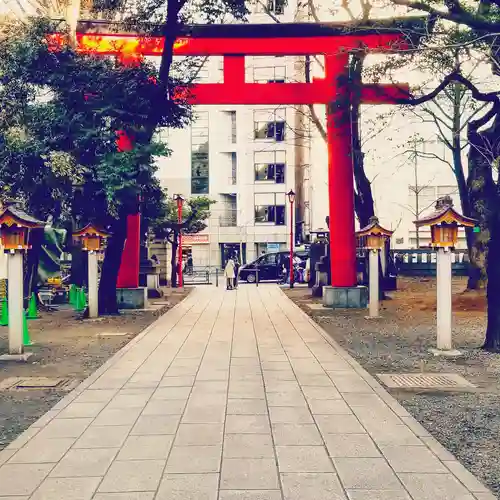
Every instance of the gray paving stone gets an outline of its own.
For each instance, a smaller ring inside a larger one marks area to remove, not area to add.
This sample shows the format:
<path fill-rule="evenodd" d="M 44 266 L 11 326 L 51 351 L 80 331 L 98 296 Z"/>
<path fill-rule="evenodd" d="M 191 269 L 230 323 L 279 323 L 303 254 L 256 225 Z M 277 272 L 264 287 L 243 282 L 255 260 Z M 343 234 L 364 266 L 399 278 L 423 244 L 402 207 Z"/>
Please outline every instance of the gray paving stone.
<path fill-rule="evenodd" d="M 292 423 L 303 424 L 314 423 L 312 415 L 307 407 L 270 407 L 269 410 L 270 419 L 272 424 L 279 423 Z"/>
<path fill-rule="evenodd" d="M 135 423 L 142 411 L 142 407 L 128 408 L 126 410 L 122 408 L 110 408 L 108 407 L 103 410 L 94 421 L 92 425 L 99 426 L 109 426 L 132 425 Z"/>
<path fill-rule="evenodd" d="M 75 438 L 45 439 L 35 436 L 8 461 L 8 463 L 30 463 L 34 464 L 39 463 L 53 463 L 58 462 L 75 442 Z"/>
<path fill-rule="evenodd" d="M 121 447 L 131 429 L 131 426 L 106 426 L 102 427 L 96 426 L 90 426 L 75 443 L 74 448 L 117 448 Z"/>
<path fill-rule="evenodd" d="M 0 469 L 0 484 L 2 495 L 8 496 L 25 495 L 31 495 L 33 492 L 41 483 L 49 473 L 54 464 L 5 464 Z"/>
<path fill-rule="evenodd" d="M 366 433 L 366 431 L 354 415 L 316 415 L 315 419 L 321 433 L 324 434 L 359 434 Z"/>
<path fill-rule="evenodd" d="M 265 399 L 228 399 L 226 413 L 229 415 L 267 415 L 267 407 Z"/>
<path fill-rule="evenodd" d="M 305 386 L 328 387 L 335 387 L 330 378 L 326 375 L 324 375 L 298 374 L 297 377 L 301 386 L 305 387 Z"/>
<path fill-rule="evenodd" d="M 75 477 L 71 478 L 46 478 L 43 482 L 31 497 L 32 500 L 65 500 L 69 499 L 76 500 L 91 500 L 94 493 L 101 479 L 100 477 Z"/>
<path fill-rule="evenodd" d="M 123 409 L 134 408 L 143 408 L 146 404 L 151 396 L 150 392 L 146 392 L 141 394 L 120 394 L 124 391 L 120 391 L 109 403 L 108 408 L 119 408 Z"/>
<path fill-rule="evenodd" d="M 204 408 L 208 406 L 216 406 L 225 407 L 227 400 L 227 395 L 224 393 L 215 393 L 201 394 L 197 393 L 190 396 L 187 409 L 198 408 Z"/>
<path fill-rule="evenodd" d="M 198 370 L 198 366 L 171 366 L 164 375 L 167 377 L 191 377 L 195 376 Z"/>
<path fill-rule="evenodd" d="M 280 472 L 334 472 L 332 463 L 323 446 L 276 446 L 276 450 Z"/>
<path fill-rule="evenodd" d="M 60 411 L 58 410 L 49 410 L 36 421 L 31 425 L 31 428 L 40 428 L 44 427 L 51 421 L 59 415 Z"/>
<path fill-rule="evenodd" d="M 448 473 L 447 469 L 427 447 L 421 446 L 380 446 L 381 451 L 393 469 L 397 472 L 434 473 Z"/>
<path fill-rule="evenodd" d="M 50 477 L 59 477 L 63 478 L 78 477 L 93 477 L 104 476 L 112 461 L 116 455 L 118 450 L 114 448 L 108 449 L 104 448 L 102 449 L 73 449 L 69 450 L 59 463 L 55 467 L 50 474 Z"/>
<path fill-rule="evenodd" d="M 229 434 L 233 433 L 237 434 L 248 433 L 252 434 L 259 433 L 267 434 L 271 432 L 268 417 L 261 415 L 227 415 L 225 429 L 225 433 Z"/>
<path fill-rule="evenodd" d="M 64 409 L 60 413 L 57 418 L 63 418 L 61 419 L 72 418 L 96 417 L 101 411 L 106 406 L 107 402 L 95 402 L 81 403 L 73 402 Z"/>
<path fill-rule="evenodd" d="M 16 453 L 17 453 L 17 449 L 8 449 L 6 448 L 0 451 L 0 466 L 4 464 L 6 462 Z"/>
<path fill-rule="evenodd" d="M 284 500 L 346 500 L 345 496 L 337 476 L 335 473 L 281 473 L 281 479 L 283 490 Z"/>
<path fill-rule="evenodd" d="M 156 500 L 217 500 L 218 490 L 219 474 L 166 474 L 162 480 Z"/>
<path fill-rule="evenodd" d="M 167 464 L 166 473 L 183 473 L 187 474 L 192 473 L 211 473 L 220 472 L 220 463 L 222 451 L 222 446 L 188 446 L 186 447 L 174 446 L 171 451 Z"/>
<path fill-rule="evenodd" d="M 160 481 L 165 464 L 165 460 L 131 460 L 129 461 L 117 461 L 113 462 L 98 489 L 99 492 L 156 491 Z"/>
<path fill-rule="evenodd" d="M 333 458 L 334 464 L 341 481 L 346 489 L 397 490 L 402 488 L 400 483 L 392 470 L 383 458 Z"/>
<path fill-rule="evenodd" d="M 151 459 L 166 460 L 174 439 L 173 435 L 143 435 L 139 436 L 129 436 L 125 442 L 117 457 L 117 460 L 146 460 Z"/>
<path fill-rule="evenodd" d="M 221 490 L 227 489 L 234 490 L 261 489 L 259 490 L 279 489 L 278 475 L 275 460 L 266 458 L 256 459 L 245 458 L 243 459 L 233 458 L 224 458 L 222 463 L 221 482 L 220 486 Z"/>
<path fill-rule="evenodd" d="M 139 417 L 131 432 L 131 435 L 152 435 L 171 434 L 175 434 L 181 417 L 180 415 L 145 415 Z"/>
<path fill-rule="evenodd" d="M 368 434 L 325 434 L 324 437 L 329 455 L 332 457 L 370 457 L 368 458 L 380 457 L 381 455 Z"/>
<path fill-rule="evenodd" d="M 383 425 L 380 421 L 377 426 L 375 422 L 369 427 L 367 429 L 372 438 L 378 446 L 402 446 L 406 445 L 411 446 L 423 446 L 423 442 L 405 425 L 393 426 L 395 425 Z"/>
<path fill-rule="evenodd" d="M 237 490 L 222 490 L 219 495 L 219 500 L 282 500 L 282 496 L 280 490 Z"/>
<path fill-rule="evenodd" d="M 270 458 L 274 457 L 274 452 L 272 438 L 271 434 L 225 434 L 223 453 L 225 458 Z"/>
<path fill-rule="evenodd" d="M 323 440 L 315 424 L 304 424 L 279 423 L 271 425 L 274 438 L 274 442 L 279 446 L 294 445 L 306 446 L 311 445 L 323 445 Z"/>
<path fill-rule="evenodd" d="M 456 460 L 453 454 L 450 452 L 443 446 L 433 437 L 421 437 L 421 441 L 428 446 L 431 451 L 442 461 L 452 461 Z"/>
<path fill-rule="evenodd" d="M 351 414 L 352 412 L 345 402 L 342 400 L 331 400 L 313 399 L 309 399 L 308 402 L 310 408 L 313 415 L 340 415 Z"/>
<path fill-rule="evenodd" d="M 342 396 L 350 407 L 365 407 L 369 408 L 380 407 L 385 407 L 387 406 L 379 396 L 374 393 L 369 394 L 365 393 L 346 393 Z"/>
<path fill-rule="evenodd" d="M 295 392 L 275 392 L 267 393 L 267 399 L 269 407 L 306 407 L 306 401 L 304 397 L 300 391 Z"/>
<path fill-rule="evenodd" d="M 126 493 L 96 493 L 93 498 L 93 500 L 153 500 L 155 493 L 153 492 L 128 492 Z"/>
<path fill-rule="evenodd" d="M 319 400 L 326 399 L 342 399 L 340 394 L 333 385 L 331 387 L 327 386 L 326 387 L 322 386 L 303 386 L 302 388 L 303 392 L 307 399 L 315 399 Z"/>
<path fill-rule="evenodd" d="M 181 415 L 185 408 L 186 404 L 186 400 L 154 400 L 148 402 L 141 414 L 145 416 L 150 415 Z"/>
<path fill-rule="evenodd" d="M 162 387 L 164 388 L 159 388 L 152 394 L 151 399 L 152 401 L 157 400 L 182 400 L 186 401 L 191 393 L 191 387 Z"/>
<path fill-rule="evenodd" d="M 367 383 L 358 375 L 353 371 L 351 373 L 345 372 L 330 372 L 329 375 L 332 380 L 337 388 L 341 393 L 364 393 L 371 394 L 374 392 Z"/>
<path fill-rule="evenodd" d="M 191 376 L 175 377 L 165 377 L 159 382 L 159 387 L 192 387 L 194 383 L 195 377 Z"/>
<path fill-rule="evenodd" d="M 191 446 L 195 445 L 199 446 L 222 445 L 223 437 L 223 424 L 185 424 L 181 423 L 176 434 L 175 446 Z"/>
<path fill-rule="evenodd" d="M 473 495 L 469 493 L 463 485 L 451 474 L 414 474 L 400 473 L 398 475 L 411 496 L 416 500 L 474 500 Z"/>
<path fill-rule="evenodd" d="M 90 424 L 92 422 L 92 418 L 59 419 L 57 418 L 49 422 L 46 427 L 42 428 L 38 434 L 40 438 L 52 439 L 53 438 L 76 438 L 80 436 Z"/>
<path fill-rule="evenodd" d="M 406 492 L 401 490 L 397 491 L 369 490 L 347 490 L 349 500 L 411 500 L 410 496 Z"/>
<path fill-rule="evenodd" d="M 44 429 L 40 427 L 34 428 L 35 427 L 30 427 L 27 429 L 13 441 L 4 449 L 11 450 L 16 450 L 21 448 L 27 443 L 35 436 L 39 434 Z M 53 435 L 47 434 L 43 437 L 54 437 Z M 70 436 L 55 436 L 56 437 L 72 437 Z"/>
<path fill-rule="evenodd" d="M 198 373 L 196 377 L 196 381 L 225 381 L 229 379 L 229 371 L 225 370 L 205 370 Z"/>
<path fill-rule="evenodd" d="M 220 423 L 224 422 L 225 416 L 225 406 L 218 405 L 216 406 L 207 406 L 203 407 L 197 406 L 189 406 L 189 403 L 182 418 L 182 423 Z"/>
<path fill-rule="evenodd" d="M 228 381 L 197 381 L 193 387 L 192 395 L 202 394 L 203 395 L 213 393 L 219 393 L 226 394 L 228 389 Z"/>

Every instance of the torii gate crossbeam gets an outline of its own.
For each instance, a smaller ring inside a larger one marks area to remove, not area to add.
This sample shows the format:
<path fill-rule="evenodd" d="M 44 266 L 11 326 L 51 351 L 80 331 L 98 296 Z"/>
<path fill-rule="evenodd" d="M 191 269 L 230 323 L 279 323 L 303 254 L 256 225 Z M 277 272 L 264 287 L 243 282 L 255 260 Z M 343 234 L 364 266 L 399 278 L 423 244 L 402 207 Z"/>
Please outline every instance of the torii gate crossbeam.
<path fill-rule="evenodd" d="M 195 84 L 188 89 L 177 89 L 177 95 L 184 95 L 192 104 L 215 105 L 290 105 L 325 104 L 327 108 L 328 166 L 331 278 L 333 287 L 348 288 L 356 286 L 356 264 L 353 169 L 351 151 L 351 127 L 346 115 L 346 106 L 350 98 L 348 66 L 350 53 L 357 51 L 385 53 L 405 51 L 423 34 L 424 19 L 407 18 L 399 20 L 381 21 L 368 25 L 293 23 L 257 25 L 216 25 L 187 27 L 185 35 L 179 37 L 174 45 L 174 55 L 191 56 L 224 56 L 224 83 Z M 164 39 L 153 32 L 146 36 L 136 33 L 120 32 L 119 26 L 109 23 L 84 21 L 77 24 L 77 50 L 103 55 L 113 55 L 130 64 L 145 56 L 161 56 L 164 46 Z M 323 55 L 325 59 L 325 79 L 315 79 L 310 83 L 274 83 L 258 84 L 245 82 L 245 55 L 295 56 L 304 55 Z M 408 85 L 385 85 L 365 84 L 361 90 L 361 102 L 372 104 L 394 104 L 409 94 Z M 138 286 L 138 264 L 135 269 L 130 264 L 130 257 L 138 255 L 136 249 L 138 238 L 129 232 L 120 273 L 120 281 L 128 287 Z M 61 35 L 55 34 L 48 40 L 57 47 L 62 43 Z M 136 231 L 137 223 L 128 225 L 131 232 Z"/>

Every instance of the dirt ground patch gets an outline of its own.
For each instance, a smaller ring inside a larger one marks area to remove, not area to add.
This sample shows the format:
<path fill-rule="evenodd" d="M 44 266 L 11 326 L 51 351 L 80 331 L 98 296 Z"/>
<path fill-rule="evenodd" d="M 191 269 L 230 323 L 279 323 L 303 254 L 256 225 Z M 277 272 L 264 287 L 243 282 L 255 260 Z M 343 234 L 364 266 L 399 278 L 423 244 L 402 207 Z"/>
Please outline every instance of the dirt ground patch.
<path fill-rule="evenodd" d="M 99 318 L 95 320 L 79 320 L 74 310 L 66 309 L 50 313 L 40 313 L 40 319 L 29 321 L 29 331 L 33 344 L 25 349 L 34 354 L 27 363 L 7 362 L 0 362 L 0 383 L 8 377 L 31 377 L 68 378 L 77 382 L 83 380 L 96 370 L 108 359 L 161 315 L 181 301 L 189 291 L 166 290 L 166 296 L 151 302 L 158 309 L 150 311 L 135 311 L 123 312 L 121 316 Z M 55 390 L 32 390 L 0 391 L 0 450 L 6 446 L 65 395 L 67 391 L 54 389 Z M 8 327 L 0 327 L 0 354 L 8 351 Z M 127 333 L 123 336 L 97 336 L 107 333 Z"/>
<path fill-rule="evenodd" d="M 453 336 L 454 346 L 463 352 L 463 357 L 454 360 L 434 357 L 428 353 L 428 348 L 435 347 L 436 339 L 435 327 L 436 293 L 436 284 L 434 279 L 403 278 L 398 281 L 399 290 L 390 294 L 391 299 L 383 302 L 381 310 L 382 320 L 365 320 L 366 311 L 319 309 L 312 309 L 307 306 L 322 301 L 310 297 L 310 291 L 306 289 L 286 290 L 288 295 L 371 374 L 384 373 L 423 372 L 458 373 L 477 386 L 477 390 L 469 393 L 455 392 L 389 390 L 394 397 L 472 472 L 482 479 L 500 498 L 500 447 L 497 440 L 500 435 L 500 355 L 485 352 L 481 350 L 486 324 L 486 303 L 484 293 L 464 292 L 466 281 L 460 278 L 454 279 L 453 286 L 454 325 Z"/>

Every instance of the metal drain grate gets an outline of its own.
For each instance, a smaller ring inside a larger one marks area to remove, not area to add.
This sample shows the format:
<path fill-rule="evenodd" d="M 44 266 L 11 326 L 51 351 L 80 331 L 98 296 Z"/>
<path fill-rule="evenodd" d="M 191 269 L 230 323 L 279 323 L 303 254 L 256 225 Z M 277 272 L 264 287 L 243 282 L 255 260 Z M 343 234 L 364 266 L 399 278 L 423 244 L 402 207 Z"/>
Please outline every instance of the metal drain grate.
<path fill-rule="evenodd" d="M 33 377 L 12 377 L 4 379 L 0 383 L 0 390 L 6 391 L 23 390 L 61 390 L 68 391 L 73 389 L 78 384 L 77 380 L 61 378 Z"/>
<path fill-rule="evenodd" d="M 414 374 L 405 374 L 377 374 L 377 376 L 388 388 L 403 388 L 426 389 L 468 389 L 476 387 L 458 374 L 429 374 L 424 373 Z"/>

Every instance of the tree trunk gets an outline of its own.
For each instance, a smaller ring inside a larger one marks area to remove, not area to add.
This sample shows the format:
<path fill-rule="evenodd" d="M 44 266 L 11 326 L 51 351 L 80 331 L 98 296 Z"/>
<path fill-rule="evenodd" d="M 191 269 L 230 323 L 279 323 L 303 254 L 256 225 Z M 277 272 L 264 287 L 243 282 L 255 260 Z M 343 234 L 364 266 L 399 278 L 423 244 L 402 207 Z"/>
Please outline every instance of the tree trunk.
<path fill-rule="evenodd" d="M 500 258 L 497 257 L 500 255 L 500 211 L 497 209 L 491 218 L 490 223 L 490 236 L 488 248 L 488 254 L 496 257 L 489 258 L 487 264 L 488 284 L 487 282 L 488 321 L 485 341 L 483 348 L 489 351 L 496 352 L 500 352 Z M 497 207 L 500 202 L 500 196 L 497 195 L 496 201 Z"/>
<path fill-rule="evenodd" d="M 353 167 L 356 191 L 355 192 L 355 210 L 359 223 L 361 227 L 368 225 L 370 217 L 374 216 L 374 201 L 371 187 L 371 183 L 366 175 L 364 168 L 364 154 L 362 151 L 362 145 L 360 131 L 360 114 L 361 98 L 362 76 L 363 67 L 366 55 L 364 54 L 356 54 L 351 57 L 349 69 L 352 86 L 350 109 L 351 116 Z"/>
<path fill-rule="evenodd" d="M 178 284 L 177 281 L 177 263 L 178 241 L 178 234 L 175 230 L 173 237 L 173 241 L 171 242 L 172 246 L 171 265 L 171 287 L 176 289 Z"/>
<path fill-rule="evenodd" d="M 101 277 L 99 285 L 98 299 L 99 305 L 99 314 L 105 314 L 114 315 L 119 314 L 116 293 L 117 280 L 121 262 L 122 255 L 127 234 L 127 214 L 120 214 L 119 219 L 114 222 L 111 229 L 112 234 L 108 241 L 102 268 Z"/>
<path fill-rule="evenodd" d="M 27 253 L 25 264 L 26 268 L 24 279 L 24 298 L 25 300 L 30 298 L 32 293 L 36 293 L 38 284 L 38 269 L 41 249 L 44 239 L 44 228 L 32 230 L 30 238 L 31 249 Z"/>

